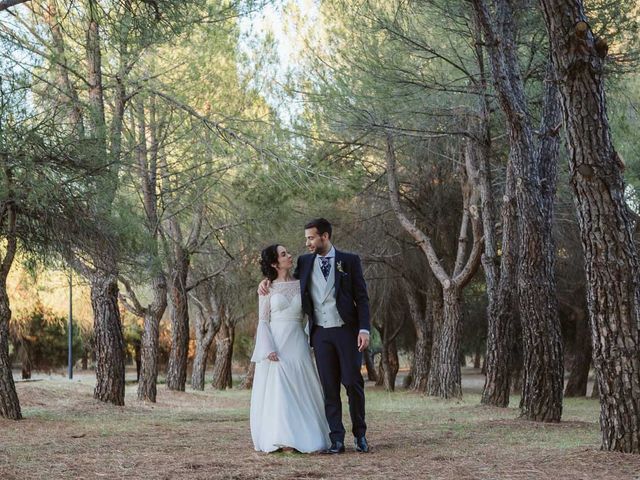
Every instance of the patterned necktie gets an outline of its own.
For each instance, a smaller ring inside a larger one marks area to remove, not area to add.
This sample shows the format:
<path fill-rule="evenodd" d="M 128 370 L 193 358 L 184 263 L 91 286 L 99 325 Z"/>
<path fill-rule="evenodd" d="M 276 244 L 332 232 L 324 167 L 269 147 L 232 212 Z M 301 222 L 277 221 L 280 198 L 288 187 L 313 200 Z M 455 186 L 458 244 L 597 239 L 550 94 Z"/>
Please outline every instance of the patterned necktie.
<path fill-rule="evenodd" d="M 320 257 L 321 264 L 320 267 L 326 281 L 327 278 L 328 280 L 328 276 L 331 268 L 330 259 L 329 257 Z"/>

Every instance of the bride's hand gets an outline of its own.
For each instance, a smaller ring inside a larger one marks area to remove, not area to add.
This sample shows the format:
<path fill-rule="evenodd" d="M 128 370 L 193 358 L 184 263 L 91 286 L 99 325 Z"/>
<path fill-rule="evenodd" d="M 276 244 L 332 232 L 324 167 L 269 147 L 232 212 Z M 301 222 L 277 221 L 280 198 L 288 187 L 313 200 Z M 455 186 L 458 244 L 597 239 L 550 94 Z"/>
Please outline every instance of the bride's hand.
<path fill-rule="evenodd" d="M 262 296 L 264 296 L 268 295 L 271 283 L 268 279 L 263 279 L 260 283 L 258 289 L 258 294 Z"/>
<path fill-rule="evenodd" d="M 274 361 L 279 361 L 279 359 L 276 352 L 271 352 L 267 357 L 269 360 Z"/>

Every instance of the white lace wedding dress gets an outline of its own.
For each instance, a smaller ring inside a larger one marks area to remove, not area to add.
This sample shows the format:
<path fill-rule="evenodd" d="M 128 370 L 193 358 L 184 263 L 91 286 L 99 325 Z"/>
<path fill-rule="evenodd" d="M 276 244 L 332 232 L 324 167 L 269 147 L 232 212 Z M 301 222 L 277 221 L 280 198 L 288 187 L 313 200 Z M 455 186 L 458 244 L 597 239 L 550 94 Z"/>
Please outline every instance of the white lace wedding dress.
<path fill-rule="evenodd" d="M 301 452 L 312 452 L 325 449 L 330 445 L 328 424 L 325 415 L 322 389 L 303 325 L 303 319 L 299 281 L 273 283 L 269 295 L 259 297 L 259 321 L 256 339 L 256 346 L 251 360 L 256 363 L 251 400 L 250 417 L 251 433 L 255 449 L 259 451 L 271 452 L 283 447 L 291 447 Z M 277 353 L 280 361 L 271 361 L 266 358 L 272 351 Z"/>

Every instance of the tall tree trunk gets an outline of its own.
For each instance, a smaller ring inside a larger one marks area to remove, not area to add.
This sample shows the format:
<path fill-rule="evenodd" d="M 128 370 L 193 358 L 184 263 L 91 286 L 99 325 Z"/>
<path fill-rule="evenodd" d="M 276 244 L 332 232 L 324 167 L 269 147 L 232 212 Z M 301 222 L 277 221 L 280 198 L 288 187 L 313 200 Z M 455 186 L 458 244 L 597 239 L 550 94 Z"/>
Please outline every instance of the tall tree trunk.
<path fill-rule="evenodd" d="M 117 405 L 124 405 L 125 383 L 125 358 L 124 341 L 118 304 L 118 285 L 116 276 L 107 272 L 96 271 L 91 279 L 91 301 L 94 318 L 95 352 L 96 356 L 96 385 L 94 391 L 94 398 Z"/>
<path fill-rule="evenodd" d="M 133 313 L 143 318 L 143 325 L 140 380 L 138 384 L 137 397 L 140 401 L 156 402 L 157 390 L 159 335 L 159 325 L 167 307 L 167 282 L 159 260 L 158 244 L 159 230 L 157 183 L 160 127 L 156 117 L 155 97 L 152 96 L 149 102 L 149 122 L 147 122 L 145 108 L 142 98 L 138 98 L 136 105 L 134 127 L 138 134 L 136 149 L 140 183 L 140 187 L 145 215 L 145 226 L 152 240 L 149 253 L 153 261 L 149 268 L 153 298 L 151 303 L 145 307 L 141 305 L 129 284 L 125 283 L 133 307 L 127 301 L 123 302 Z M 149 150 L 147 146 L 147 131 L 149 135 Z"/>
<path fill-rule="evenodd" d="M 458 398 L 462 396 L 461 379 L 461 372 L 459 360 L 460 354 L 460 339 L 462 314 L 461 301 L 461 290 L 453 286 L 447 289 L 443 289 L 443 318 L 439 327 L 438 346 L 437 354 L 432 357 L 431 371 L 428 383 L 428 394 L 445 398 Z"/>
<path fill-rule="evenodd" d="M 595 38 L 587 21 L 582 0 L 540 0 L 549 36 L 553 61 L 557 72 L 562 100 L 567 145 L 570 153 L 570 181 L 574 194 L 585 260 L 588 306 L 593 348 L 593 361 L 600 393 L 601 409 L 602 449 L 613 451 L 640 453 L 640 271 L 636 246 L 633 241 L 631 220 L 625 200 L 624 166 L 614 147 L 606 111 L 604 65 L 608 47 L 605 39 Z"/>
<path fill-rule="evenodd" d="M 574 354 L 572 359 L 570 373 L 565 390 L 565 397 L 577 397 L 586 396 L 587 390 L 588 378 L 592 354 L 591 341 L 586 311 L 579 307 L 572 307 L 573 315 L 576 325 L 576 330 L 574 346 Z"/>
<path fill-rule="evenodd" d="M 491 152 L 490 108 L 482 38 L 481 22 L 476 12 L 474 20 L 475 52 L 480 75 L 478 80 L 471 86 L 478 92 L 478 112 L 476 121 L 471 120 L 472 141 L 467 144 L 467 154 L 468 168 L 471 172 L 470 176 L 480 193 L 483 231 L 485 248 L 481 260 L 485 274 L 488 301 L 487 310 L 487 334 L 485 360 L 483 367 L 485 382 L 481 399 L 482 404 L 505 407 L 509 405 L 510 385 L 509 358 L 511 338 L 509 334 L 510 323 L 512 319 L 513 299 L 512 293 L 516 288 L 517 234 L 515 184 L 512 165 L 508 165 L 501 214 L 502 236 L 499 257 L 494 207 L 494 196 L 492 187 L 490 162 Z"/>
<path fill-rule="evenodd" d="M 167 371 L 167 387 L 172 390 L 184 391 L 186 382 L 189 338 L 189 319 L 187 291 L 187 279 L 190 263 L 189 253 L 181 245 L 177 244 L 174 250 L 176 255 L 174 259 L 173 270 L 170 274 L 169 291 L 171 302 L 172 346 Z"/>
<path fill-rule="evenodd" d="M 517 208 L 515 194 L 515 184 L 512 166 L 508 164 L 501 218 L 502 222 L 502 252 L 500 264 L 500 276 L 493 295 L 489 298 L 488 313 L 486 361 L 486 377 L 481 400 L 481 404 L 504 407 L 509 405 L 511 370 L 512 359 L 510 355 L 514 339 L 511 333 L 515 301 L 513 294 L 516 288 L 517 256 Z"/>
<path fill-rule="evenodd" d="M 118 266 L 114 251 L 107 250 L 92 259 L 96 269 L 90 272 L 85 264 L 79 265 L 78 259 L 73 260 L 77 268 L 90 282 L 92 307 L 94 316 L 94 330 L 96 365 L 96 385 L 93 398 L 118 405 L 124 405 L 125 383 L 125 353 L 120 314 L 118 304 Z M 95 148 L 94 154 L 104 162 L 104 172 L 99 187 L 97 208 L 106 216 L 111 215 L 119 180 L 120 150 L 109 150 L 107 143 L 107 130 L 105 113 L 104 90 L 102 79 L 102 64 L 101 39 L 99 19 L 99 6 L 95 0 L 89 0 L 85 47 L 87 71 L 87 87 L 89 135 Z M 115 135 L 121 135 L 122 127 L 121 119 L 114 118 L 113 130 Z M 116 103 L 122 103 L 125 99 L 117 98 Z"/>
<path fill-rule="evenodd" d="M 546 86 L 543 136 L 538 149 L 534 147 L 532 127 L 518 61 L 515 37 L 516 24 L 513 8 L 508 0 L 497 0 L 497 21 L 494 21 L 484 0 L 473 0 L 473 4 L 484 31 L 489 47 L 493 76 L 501 106 L 507 120 L 510 147 L 509 160 L 513 167 L 516 180 L 516 197 L 519 215 L 518 230 L 518 297 L 523 329 L 524 361 L 523 392 L 520 407 L 522 417 L 538 421 L 559 421 L 562 413 L 563 371 L 562 346 L 555 289 L 554 252 L 552 237 L 552 213 L 558 145 L 557 134 L 547 122 L 552 122 L 558 110 L 555 82 L 548 77 Z"/>
<path fill-rule="evenodd" d="M 16 224 L 16 213 L 14 203 L 8 200 L 0 218 L 0 227 L 6 226 L 6 232 L 3 227 L 2 232 L 7 240 L 4 251 L 0 250 L 0 417 L 16 420 L 22 419 L 20 404 L 15 387 L 9 356 L 9 324 L 11 317 L 10 303 L 7 291 L 7 278 L 15 257 L 17 247 Z M 12 180 L 11 171 L 7 164 L 5 154 L 0 151 L 0 159 L 6 182 L 3 186 L 8 198 L 11 198 Z"/>

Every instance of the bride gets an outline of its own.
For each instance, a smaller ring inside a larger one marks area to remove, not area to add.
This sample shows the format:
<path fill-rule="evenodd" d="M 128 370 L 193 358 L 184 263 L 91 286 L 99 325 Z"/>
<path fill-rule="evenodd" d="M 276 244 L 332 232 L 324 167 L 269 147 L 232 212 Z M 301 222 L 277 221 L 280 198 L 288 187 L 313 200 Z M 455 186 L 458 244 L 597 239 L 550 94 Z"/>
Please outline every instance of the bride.
<path fill-rule="evenodd" d="M 303 329 L 303 319 L 299 281 L 290 276 L 293 265 L 292 257 L 283 246 L 275 244 L 265 248 L 261 255 L 261 266 L 263 274 L 272 282 L 269 295 L 259 297 L 259 319 L 255 348 L 251 361 L 256 362 L 250 412 L 251 433 L 255 449 L 259 451 L 271 452 L 284 448 L 292 448 L 302 452 L 312 452 L 326 449 L 330 445 L 328 424 L 325 416 L 323 393 L 306 334 Z"/>

